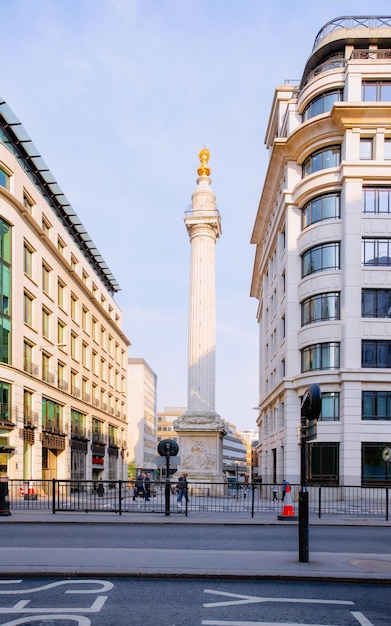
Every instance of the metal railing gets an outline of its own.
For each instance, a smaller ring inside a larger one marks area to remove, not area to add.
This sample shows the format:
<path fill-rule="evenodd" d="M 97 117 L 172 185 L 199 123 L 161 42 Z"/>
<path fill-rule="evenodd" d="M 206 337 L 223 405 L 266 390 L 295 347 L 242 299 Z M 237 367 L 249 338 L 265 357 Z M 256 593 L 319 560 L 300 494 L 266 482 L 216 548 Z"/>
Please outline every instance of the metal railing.
<path fill-rule="evenodd" d="M 167 504 L 165 496 L 166 481 L 151 481 L 149 498 L 145 498 L 145 492 L 136 493 L 135 481 L 57 480 L 21 480 L 9 479 L 8 484 L 10 509 L 19 510 L 49 510 L 54 514 L 61 511 L 78 512 L 104 512 L 120 514 L 141 513 L 167 513 Z M 283 512 L 284 502 L 281 501 L 282 487 L 279 487 L 278 500 L 273 500 L 272 484 L 216 483 L 201 483 L 189 481 L 187 490 L 188 500 L 184 496 L 179 510 L 187 515 L 200 513 L 217 515 L 221 514 L 242 515 L 254 517 L 268 515 L 272 517 Z M 377 518 L 389 520 L 389 486 L 375 487 L 345 486 L 316 486 L 308 486 L 309 496 L 309 514 L 314 517 L 341 516 L 353 518 Z M 170 512 L 178 512 L 176 482 L 170 482 Z M 298 507 L 299 485 L 291 485 L 291 500 L 296 514 Z"/>

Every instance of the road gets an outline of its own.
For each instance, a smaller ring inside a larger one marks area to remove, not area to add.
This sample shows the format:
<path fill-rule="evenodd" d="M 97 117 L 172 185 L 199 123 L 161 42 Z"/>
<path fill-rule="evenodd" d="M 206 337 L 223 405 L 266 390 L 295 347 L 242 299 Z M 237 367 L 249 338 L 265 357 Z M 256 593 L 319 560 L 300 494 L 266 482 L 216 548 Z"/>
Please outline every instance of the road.
<path fill-rule="evenodd" d="M 2 524 L 0 536 L 0 547 L 30 547 L 115 548 L 177 548 L 193 550 L 227 550 L 231 549 L 247 551 L 290 551 L 298 549 L 298 526 L 256 526 L 200 525 L 126 524 L 116 525 L 107 523 L 90 525 L 84 524 L 43 524 L 39 523 L 21 524 Z M 389 527 L 314 526 L 309 529 L 309 543 L 310 551 L 319 552 L 342 552 L 380 554 L 391 552 L 390 531 Z"/>
<path fill-rule="evenodd" d="M 390 586 L 353 584 L 280 582 L 156 579 L 44 579 L 26 579 L 0 582 L 0 626 L 34 625 L 43 626 L 129 626 L 312 626 L 389 626 L 391 610 Z"/>

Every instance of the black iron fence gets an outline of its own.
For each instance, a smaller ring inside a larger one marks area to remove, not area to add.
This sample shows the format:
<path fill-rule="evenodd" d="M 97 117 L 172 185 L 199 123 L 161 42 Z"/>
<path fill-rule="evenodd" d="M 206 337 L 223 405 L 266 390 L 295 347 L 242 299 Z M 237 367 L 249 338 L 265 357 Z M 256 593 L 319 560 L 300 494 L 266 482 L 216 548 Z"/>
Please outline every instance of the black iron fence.
<path fill-rule="evenodd" d="M 120 514 L 139 513 L 167 513 L 167 498 L 166 483 L 161 481 L 151 481 L 149 488 L 137 489 L 134 481 L 44 480 L 20 480 L 8 479 L 8 486 L 10 510 L 49 510 L 54 514 L 58 512 L 104 512 Z M 178 493 L 175 482 L 169 483 L 169 509 L 172 514 L 178 511 L 189 515 L 199 513 L 219 515 L 226 513 L 252 516 L 283 514 L 287 501 L 282 501 L 282 486 L 278 487 L 277 496 L 273 496 L 272 484 L 216 483 L 200 483 L 188 481 L 187 492 L 182 494 L 182 500 L 178 502 Z M 309 496 L 309 515 L 318 517 L 335 516 L 379 518 L 389 520 L 389 487 L 331 486 L 317 486 L 308 486 Z M 299 485 L 291 485 L 290 502 L 295 514 L 298 514 L 298 503 Z"/>

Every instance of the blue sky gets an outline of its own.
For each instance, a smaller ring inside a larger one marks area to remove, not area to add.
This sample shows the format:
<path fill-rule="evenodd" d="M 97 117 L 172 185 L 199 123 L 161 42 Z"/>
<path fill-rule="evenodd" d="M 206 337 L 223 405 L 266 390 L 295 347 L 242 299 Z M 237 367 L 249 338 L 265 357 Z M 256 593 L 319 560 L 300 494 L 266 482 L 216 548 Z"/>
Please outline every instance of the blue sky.
<path fill-rule="evenodd" d="M 258 329 L 256 321 L 257 302 L 249 297 L 254 251 L 249 243 L 267 166 L 264 138 L 275 87 L 288 79 L 299 79 L 319 29 L 333 18 L 345 15 L 391 15 L 391 1 L 343 0 L 279 0 L 51 0 L 0 0 L 6 7 L 2 14 L 0 94 L 20 119 L 123 289 L 115 298 L 123 311 L 123 327 L 132 344 L 128 356 L 144 358 L 158 375 L 158 411 L 165 406 L 187 405 L 187 334 L 190 246 L 183 218 L 196 184 L 199 149 L 209 147 L 212 184 L 222 220 L 223 235 L 216 243 L 217 328 L 216 411 L 239 428 L 254 428 L 258 395 Z"/>

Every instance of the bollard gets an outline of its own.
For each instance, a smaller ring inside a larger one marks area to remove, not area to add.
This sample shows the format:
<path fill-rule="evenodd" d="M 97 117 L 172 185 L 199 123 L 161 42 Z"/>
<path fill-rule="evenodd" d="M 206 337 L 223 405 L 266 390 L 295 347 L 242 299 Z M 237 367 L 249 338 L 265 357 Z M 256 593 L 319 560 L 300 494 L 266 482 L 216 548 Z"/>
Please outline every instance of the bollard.
<path fill-rule="evenodd" d="M 8 477 L 0 477 L 0 516 L 6 516 L 11 515 L 8 491 Z"/>

